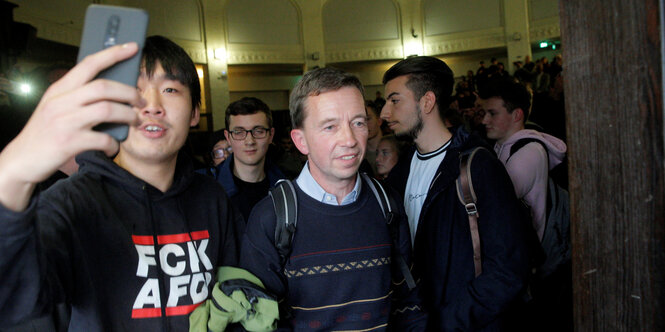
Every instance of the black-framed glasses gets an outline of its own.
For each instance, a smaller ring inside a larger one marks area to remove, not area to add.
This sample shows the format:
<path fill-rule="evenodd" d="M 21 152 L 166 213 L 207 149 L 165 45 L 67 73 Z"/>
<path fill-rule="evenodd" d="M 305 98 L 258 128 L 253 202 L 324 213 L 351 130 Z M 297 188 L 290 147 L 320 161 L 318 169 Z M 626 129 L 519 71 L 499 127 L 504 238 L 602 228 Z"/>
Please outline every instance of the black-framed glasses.
<path fill-rule="evenodd" d="M 260 127 L 256 127 L 250 130 L 240 129 L 235 129 L 231 131 L 229 131 L 231 136 L 234 140 L 243 140 L 247 137 L 247 133 L 251 133 L 252 137 L 255 139 L 261 139 L 267 137 L 269 130 L 269 128 Z"/>

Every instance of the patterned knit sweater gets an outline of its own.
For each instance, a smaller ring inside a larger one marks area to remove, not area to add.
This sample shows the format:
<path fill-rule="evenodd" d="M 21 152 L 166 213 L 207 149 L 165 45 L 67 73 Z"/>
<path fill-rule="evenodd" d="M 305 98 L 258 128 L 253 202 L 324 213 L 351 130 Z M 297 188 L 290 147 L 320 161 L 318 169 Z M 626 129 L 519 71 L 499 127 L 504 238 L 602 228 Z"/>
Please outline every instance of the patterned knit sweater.
<path fill-rule="evenodd" d="M 354 330 L 379 331 L 388 329 L 401 331 L 422 330 L 425 320 L 416 298 L 416 290 L 409 292 L 396 264 L 391 264 L 391 238 L 379 205 L 367 184 L 363 184 L 360 196 L 355 203 L 343 206 L 333 206 L 318 202 L 304 193 L 296 185 L 299 205 L 297 227 L 292 245 L 292 252 L 282 271 L 274 244 L 275 218 L 272 202 L 269 197 L 258 203 L 250 216 L 241 251 L 241 266 L 258 276 L 269 290 L 285 301 L 286 307 L 291 309 L 291 317 L 287 320 L 282 312 L 280 326 L 297 330 Z M 408 255 L 410 248 L 406 218 L 399 218 L 401 223 L 400 250 Z"/>

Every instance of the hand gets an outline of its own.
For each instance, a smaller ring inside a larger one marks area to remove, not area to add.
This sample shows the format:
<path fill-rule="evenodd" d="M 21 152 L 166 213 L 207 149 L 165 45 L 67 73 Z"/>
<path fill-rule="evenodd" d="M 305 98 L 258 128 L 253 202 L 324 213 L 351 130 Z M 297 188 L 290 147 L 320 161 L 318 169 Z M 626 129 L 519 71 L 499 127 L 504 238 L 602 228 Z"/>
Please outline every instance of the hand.
<path fill-rule="evenodd" d="M 105 122 L 125 123 L 134 124 L 138 121 L 136 113 L 128 104 L 141 108 L 145 102 L 140 96 L 135 87 L 104 79 L 94 79 L 98 73 L 116 63 L 132 56 L 137 52 L 138 47 L 135 42 L 106 49 L 89 56 L 76 66 L 61 79 L 48 88 L 28 122 L 19 134 L 0 154 L 0 201 L 5 207 L 17 211 L 25 210 L 36 184 L 46 179 L 63 164 L 81 152 L 89 150 L 102 150 L 108 155 L 115 154 L 120 144 L 109 135 L 91 130 L 95 125 Z"/>

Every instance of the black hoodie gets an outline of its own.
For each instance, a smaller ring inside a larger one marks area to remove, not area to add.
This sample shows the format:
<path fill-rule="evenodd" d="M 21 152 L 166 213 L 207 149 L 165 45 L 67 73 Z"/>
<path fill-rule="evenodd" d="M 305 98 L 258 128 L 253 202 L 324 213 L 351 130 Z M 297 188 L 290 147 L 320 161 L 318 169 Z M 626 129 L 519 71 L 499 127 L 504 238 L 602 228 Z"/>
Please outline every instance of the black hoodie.
<path fill-rule="evenodd" d="M 184 158 L 178 159 L 172 187 L 163 193 L 118 166 L 100 153 L 85 153 L 76 158 L 81 168 L 77 174 L 62 181 L 32 200 L 26 212 L 15 213 L 0 205 L 0 329 L 48 312 L 54 303 L 63 301 L 72 306 L 71 331 L 184 331 L 188 329 L 188 316 L 195 306 L 206 299 L 213 286 L 215 268 L 224 265 L 236 265 L 242 219 L 229 205 L 229 200 L 221 187 L 212 179 L 193 172 L 191 164 Z"/>

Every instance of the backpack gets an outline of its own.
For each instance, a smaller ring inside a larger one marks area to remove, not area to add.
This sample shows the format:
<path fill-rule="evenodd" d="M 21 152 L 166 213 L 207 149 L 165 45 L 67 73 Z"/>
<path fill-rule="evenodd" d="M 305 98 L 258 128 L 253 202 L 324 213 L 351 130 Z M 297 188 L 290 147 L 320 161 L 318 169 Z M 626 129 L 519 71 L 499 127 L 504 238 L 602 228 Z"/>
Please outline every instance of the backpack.
<path fill-rule="evenodd" d="M 278 251 L 280 258 L 280 265 L 283 269 L 291 253 L 293 237 L 296 230 L 298 216 L 297 214 L 298 210 L 296 190 L 291 180 L 281 179 L 276 184 L 274 188 L 270 190 L 269 194 L 273 202 L 274 210 L 276 216 L 275 239 L 275 245 Z M 382 184 L 377 180 L 372 178 L 364 173 L 360 173 L 362 178 L 369 186 L 380 206 L 392 240 L 392 250 L 391 248 L 392 261 L 397 263 L 403 276 L 410 290 L 415 288 L 415 283 L 405 259 L 399 252 L 399 224 L 395 219 L 396 212 L 393 211 L 397 203 L 386 191 Z"/>
<path fill-rule="evenodd" d="M 468 215 L 469 225 L 472 242 L 475 276 L 478 277 L 482 272 L 482 262 L 478 224 L 478 220 L 479 216 L 476 204 L 477 200 L 471 175 L 471 163 L 476 153 L 482 149 L 487 150 L 483 147 L 476 147 L 476 148 L 465 151 L 460 154 L 460 174 L 456 180 L 456 187 L 459 200 L 465 208 Z M 527 248 L 529 259 L 529 265 L 533 274 L 545 260 L 545 253 L 542 247 L 535 230 L 532 226 L 529 208 L 524 204 L 520 204 L 520 213 L 524 222 L 521 225 L 525 231 Z M 531 298 L 527 290 L 524 300 L 527 301 Z M 531 275 L 531 282 L 535 276 Z"/>
<path fill-rule="evenodd" d="M 571 258 L 569 193 L 566 189 L 568 184 L 561 180 L 556 179 L 560 176 L 567 181 L 567 166 L 564 158 L 564 162 L 549 170 L 548 174 L 546 219 L 545 228 L 541 244 L 546 256 L 544 263 L 539 266 L 538 273 L 540 277 L 545 277 L 551 274 L 560 266 L 568 262 Z M 509 158 L 517 151 L 526 145 L 532 142 L 537 142 L 544 148 L 549 162 L 549 151 L 543 142 L 534 138 L 524 138 L 515 142 L 510 149 Z"/>

